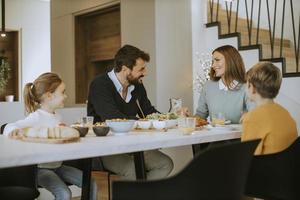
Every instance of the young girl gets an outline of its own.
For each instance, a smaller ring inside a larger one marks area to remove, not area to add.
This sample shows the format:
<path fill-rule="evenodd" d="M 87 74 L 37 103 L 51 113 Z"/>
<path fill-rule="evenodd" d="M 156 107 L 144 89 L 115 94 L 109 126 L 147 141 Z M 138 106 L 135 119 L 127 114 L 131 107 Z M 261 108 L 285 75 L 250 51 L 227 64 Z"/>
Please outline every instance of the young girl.
<path fill-rule="evenodd" d="M 14 123 L 8 123 L 4 130 L 4 135 L 9 136 L 14 132 L 23 128 L 30 127 L 55 127 L 61 124 L 61 118 L 55 111 L 55 110 L 64 106 L 64 101 L 67 97 L 65 93 L 65 84 L 57 74 L 51 73 L 44 73 L 37 78 L 33 83 L 27 83 L 24 90 L 24 99 L 26 111 L 30 113 L 24 120 L 20 120 Z M 66 182 L 82 187 L 82 173 L 79 169 L 68 166 L 62 165 L 62 162 L 49 163 L 39 164 L 37 176 L 39 185 L 47 189 L 54 195 L 56 200 L 71 200 L 72 197 L 71 192 L 65 182 Z M 97 198 L 97 187 L 95 181 L 92 179 L 91 188 L 91 199 L 96 200 Z"/>

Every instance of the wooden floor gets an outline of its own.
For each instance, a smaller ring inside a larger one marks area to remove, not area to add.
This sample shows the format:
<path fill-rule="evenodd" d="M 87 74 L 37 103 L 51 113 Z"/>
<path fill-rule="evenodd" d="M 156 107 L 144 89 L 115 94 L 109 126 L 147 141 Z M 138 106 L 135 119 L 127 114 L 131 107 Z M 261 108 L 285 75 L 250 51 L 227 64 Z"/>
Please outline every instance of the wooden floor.
<path fill-rule="evenodd" d="M 97 171 L 93 171 L 92 174 L 92 176 L 95 180 L 97 184 L 98 190 L 98 200 L 109 200 L 108 197 L 108 174 L 107 172 Z M 111 181 L 121 179 L 117 176 L 115 175 L 110 175 L 110 179 Z M 71 199 L 74 200 L 79 200 L 82 198 L 80 197 L 75 197 Z"/>

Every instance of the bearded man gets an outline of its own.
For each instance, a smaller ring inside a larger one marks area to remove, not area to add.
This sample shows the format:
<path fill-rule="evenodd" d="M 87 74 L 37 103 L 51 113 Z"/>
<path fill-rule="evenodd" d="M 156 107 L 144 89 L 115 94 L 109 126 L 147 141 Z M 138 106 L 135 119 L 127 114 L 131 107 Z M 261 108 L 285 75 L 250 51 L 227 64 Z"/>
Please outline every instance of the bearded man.
<path fill-rule="evenodd" d="M 89 91 L 87 112 L 89 116 L 94 116 L 94 122 L 100 122 L 109 119 L 123 118 L 130 119 L 138 119 L 137 115 L 142 118 L 149 114 L 158 112 L 151 104 L 149 100 L 145 89 L 142 83 L 142 79 L 146 74 L 146 64 L 150 59 L 149 54 L 131 45 L 126 45 L 119 49 L 115 57 L 115 65 L 112 71 L 95 78 L 90 85 Z M 157 150 L 144 152 L 144 156 L 148 179 L 156 179 L 165 177 L 173 170 L 173 162 L 168 156 Z M 118 155 L 102 157 L 102 162 L 105 168 L 127 179 L 135 179 L 135 173 L 134 160 L 132 154 L 121 154 L 123 155 Z"/>

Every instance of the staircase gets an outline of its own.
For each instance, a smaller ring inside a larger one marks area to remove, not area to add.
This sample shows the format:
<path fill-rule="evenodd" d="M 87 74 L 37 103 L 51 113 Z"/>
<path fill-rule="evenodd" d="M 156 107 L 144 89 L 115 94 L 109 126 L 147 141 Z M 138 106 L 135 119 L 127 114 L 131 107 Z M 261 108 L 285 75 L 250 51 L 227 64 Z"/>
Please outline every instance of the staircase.
<path fill-rule="evenodd" d="M 300 76 L 300 69 L 299 48 L 300 32 L 298 38 L 298 44 L 282 37 L 282 39 L 279 37 L 272 37 L 274 33 L 271 29 L 257 28 L 258 23 L 251 18 L 246 19 L 240 17 L 237 12 L 232 11 L 227 5 L 225 10 L 220 4 L 210 0 L 208 3 L 208 9 L 207 16 L 208 22 L 205 27 L 210 27 L 217 26 L 218 28 L 219 39 L 233 37 L 237 37 L 238 41 L 238 49 L 241 50 L 259 49 L 259 60 L 261 61 L 282 62 L 282 69 L 283 77 L 291 77 Z M 297 15 L 296 19 L 300 17 Z M 289 30 L 283 30 L 286 31 L 291 31 Z"/>

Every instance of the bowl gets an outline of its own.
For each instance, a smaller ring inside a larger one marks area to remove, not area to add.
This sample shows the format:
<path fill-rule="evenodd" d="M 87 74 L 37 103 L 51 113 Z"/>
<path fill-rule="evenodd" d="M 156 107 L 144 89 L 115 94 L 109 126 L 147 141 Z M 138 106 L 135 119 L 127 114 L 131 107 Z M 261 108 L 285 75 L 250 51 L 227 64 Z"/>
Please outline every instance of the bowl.
<path fill-rule="evenodd" d="M 128 120 L 118 121 L 110 120 L 106 120 L 106 124 L 111 130 L 113 132 L 117 134 L 124 133 L 126 133 L 133 129 L 134 123 L 135 125 L 135 120 Z"/>
<path fill-rule="evenodd" d="M 143 129 L 149 129 L 151 127 L 152 123 L 151 121 L 145 120 L 141 120 L 137 121 L 138 126 L 136 127 Z"/>
<path fill-rule="evenodd" d="M 106 136 L 108 133 L 110 129 L 108 126 L 95 126 L 94 125 L 93 130 L 96 136 Z"/>
<path fill-rule="evenodd" d="M 77 130 L 79 132 L 80 136 L 81 137 L 85 137 L 87 134 L 89 130 L 89 128 L 87 127 L 74 126 L 73 128 Z"/>
<path fill-rule="evenodd" d="M 160 130 L 164 129 L 165 127 L 166 129 L 166 123 L 167 125 L 166 121 L 161 121 L 157 120 L 152 122 L 154 128 Z"/>
<path fill-rule="evenodd" d="M 166 120 L 166 128 L 175 128 L 177 125 L 177 119 L 169 119 L 171 120 Z"/>

